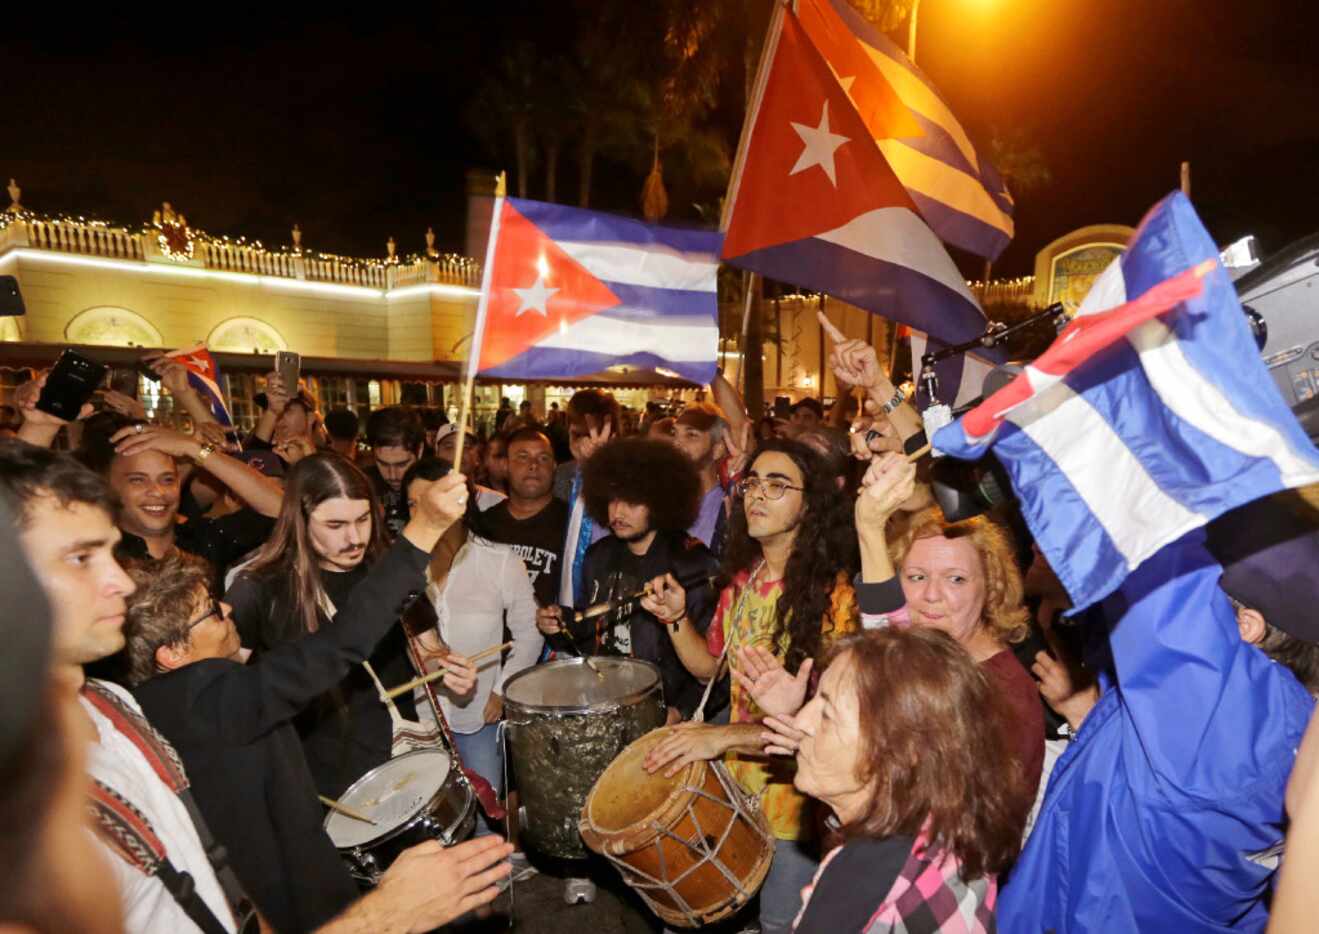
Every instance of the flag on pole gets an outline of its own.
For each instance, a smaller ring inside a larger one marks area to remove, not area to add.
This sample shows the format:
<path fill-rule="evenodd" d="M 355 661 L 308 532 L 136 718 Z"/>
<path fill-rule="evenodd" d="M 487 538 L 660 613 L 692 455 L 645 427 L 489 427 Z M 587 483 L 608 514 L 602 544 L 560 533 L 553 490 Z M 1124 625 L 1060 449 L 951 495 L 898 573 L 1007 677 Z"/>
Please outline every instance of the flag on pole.
<path fill-rule="evenodd" d="M 726 203 L 724 257 L 729 263 L 836 297 L 954 344 L 980 337 L 986 328 L 985 316 L 941 242 L 920 217 L 910 195 L 888 165 L 846 93 L 792 12 L 776 4 Z"/>
<path fill-rule="evenodd" d="M 623 364 L 669 370 L 693 382 L 707 384 L 715 372 L 718 342 L 716 279 L 720 238 L 718 233 L 658 226 L 623 217 L 535 201 L 498 196 L 495 203 L 468 373 L 515 379 L 571 378 Z"/>
<path fill-rule="evenodd" d="M 199 344 L 192 348 L 167 352 L 164 357 L 179 363 L 187 370 L 189 383 L 209 404 L 218 422 L 226 428 L 233 428 L 233 422 L 225 401 L 220 384 L 220 373 L 218 367 L 205 344 Z"/>
<path fill-rule="evenodd" d="M 853 9 L 847 0 L 797 0 L 796 10 L 805 31 L 829 65 L 832 74 L 853 103 L 875 143 L 912 198 L 922 217 L 942 240 L 993 261 L 1014 237 L 1013 201 L 999 174 L 974 146 L 964 128 L 926 76 L 910 60 L 907 55 Z"/>
<path fill-rule="evenodd" d="M 1147 213 L 1126 251 L 1097 280 L 1075 319 L 1047 352 L 1011 384 L 935 435 L 934 446 L 953 456 L 972 460 L 991 450 L 1007 470 L 1035 539 L 1079 611 L 1114 591 L 1131 571 L 1160 549 L 1229 510 L 1276 491 L 1319 481 L 1319 456 L 1279 394 L 1261 359 L 1230 279 L 1218 260 L 1218 251 L 1184 194 L 1175 191 Z"/>

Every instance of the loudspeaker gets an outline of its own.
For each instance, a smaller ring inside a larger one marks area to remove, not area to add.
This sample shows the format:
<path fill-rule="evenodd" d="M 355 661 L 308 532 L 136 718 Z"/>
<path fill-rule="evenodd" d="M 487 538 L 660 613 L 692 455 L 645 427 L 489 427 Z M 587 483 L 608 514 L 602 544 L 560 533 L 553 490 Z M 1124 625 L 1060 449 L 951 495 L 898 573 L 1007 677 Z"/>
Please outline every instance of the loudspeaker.
<path fill-rule="evenodd" d="M 25 307 L 16 277 L 12 276 L 0 276 L 0 316 L 25 316 Z"/>

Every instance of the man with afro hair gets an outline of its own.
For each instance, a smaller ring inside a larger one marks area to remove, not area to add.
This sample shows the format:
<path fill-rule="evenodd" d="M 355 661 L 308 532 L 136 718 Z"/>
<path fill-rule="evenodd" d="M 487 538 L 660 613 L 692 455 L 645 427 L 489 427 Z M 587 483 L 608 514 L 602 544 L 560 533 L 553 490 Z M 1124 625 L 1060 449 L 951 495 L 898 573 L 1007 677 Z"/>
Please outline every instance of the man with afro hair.
<path fill-rule="evenodd" d="M 685 532 L 697 518 L 702 487 L 695 466 L 676 446 L 667 442 L 632 436 L 605 446 L 583 465 L 583 499 L 589 516 L 612 533 L 592 545 L 584 557 L 583 574 L 585 589 L 583 607 L 611 601 L 621 601 L 610 613 L 569 626 L 569 633 L 582 652 L 630 656 L 655 663 L 661 671 L 670 722 L 689 718 L 699 702 L 704 687 L 682 665 L 660 620 L 642 608 L 638 599 L 628 599 L 655 577 L 670 573 L 677 579 L 692 581 L 689 598 L 693 623 L 704 633 L 713 615 L 717 593 L 705 582 L 718 572 L 718 562 L 706 546 Z"/>

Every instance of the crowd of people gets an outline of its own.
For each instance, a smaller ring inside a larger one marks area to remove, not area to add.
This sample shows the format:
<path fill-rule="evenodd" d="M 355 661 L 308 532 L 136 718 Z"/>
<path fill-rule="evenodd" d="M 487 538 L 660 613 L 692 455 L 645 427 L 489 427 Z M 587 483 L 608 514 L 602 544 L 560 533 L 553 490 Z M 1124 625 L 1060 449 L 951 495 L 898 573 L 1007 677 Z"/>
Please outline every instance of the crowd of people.
<path fill-rule="evenodd" d="M 0 886 L 0 921 L 39 931 L 424 931 L 461 920 L 495 901 L 507 875 L 535 871 L 504 837 L 520 783 L 501 756 L 504 686 L 518 674 L 557 657 L 607 655 L 644 659 L 659 670 L 670 733 L 646 755 L 645 769 L 670 776 L 695 760 L 719 761 L 763 810 L 774 838 L 773 859 L 756 901 L 734 928 L 778 932 L 1224 931 L 1310 928 L 1319 914 L 1305 876 L 1319 857 L 1319 735 L 1307 729 L 1319 680 L 1319 630 L 1311 623 L 1319 517 L 1305 496 L 1280 495 L 1237 511 L 1180 550 L 1146 561 L 1112 599 L 1080 612 L 1010 509 L 950 522 L 935 504 L 922 419 L 864 341 L 838 340 L 829 359 L 844 395 L 829 409 L 807 398 L 775 417 L 750 412 L 722 375 L 694 402 L 628 419 L 609 392 L 586 388 L 546 414 L 503 401 L 488 438 L 432 409 L 320 410 L 310 393 L 269 374 L 261 416 L 247 437 L 227 435 L 176 361 L 147 359 L 192 430 L 150 423 L 132 400 L 112 393 L 69 423 L 36 407 L 44 375 L 17 391 L 12 439 L 0 440 L 0 533 L 8 538 L 0 709 L 0 838 L 9 870 Z M 358 779 L 409 750 L 446 748 L 481 798 L 475 838 L 447 847 L 433 840 L 406 849 L 365 894 L 324 830 L 326 810 Z M 385 695 L 420 674 L 436 674 L 432 690 Z"/>

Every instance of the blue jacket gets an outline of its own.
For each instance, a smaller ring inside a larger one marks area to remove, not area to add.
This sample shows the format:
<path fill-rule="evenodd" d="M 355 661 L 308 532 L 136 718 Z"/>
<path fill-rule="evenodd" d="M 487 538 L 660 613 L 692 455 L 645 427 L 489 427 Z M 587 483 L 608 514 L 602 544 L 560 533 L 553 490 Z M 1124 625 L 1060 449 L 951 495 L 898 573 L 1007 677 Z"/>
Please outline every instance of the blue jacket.
<path fill-rule="evenodd" d="M 1263 931 L 1268 919 L 1263 901 L 1277 863 L 1275 850 L 1284 837 L 1284 790 L 1314 702 L 1289 671 L 1241 640 L 1232 606 L 1217 584 L 1222 570 L 1202 547 L 1202 533 L 1193 533 L 1150 558 L 1104 603 L 1117 682 L 1105 692 L 1054 769 L 1037 824 L 1019 861 L 1004 884 L 998 906 L 998 925 L 1003 934 L 1151 932 Z"/>

